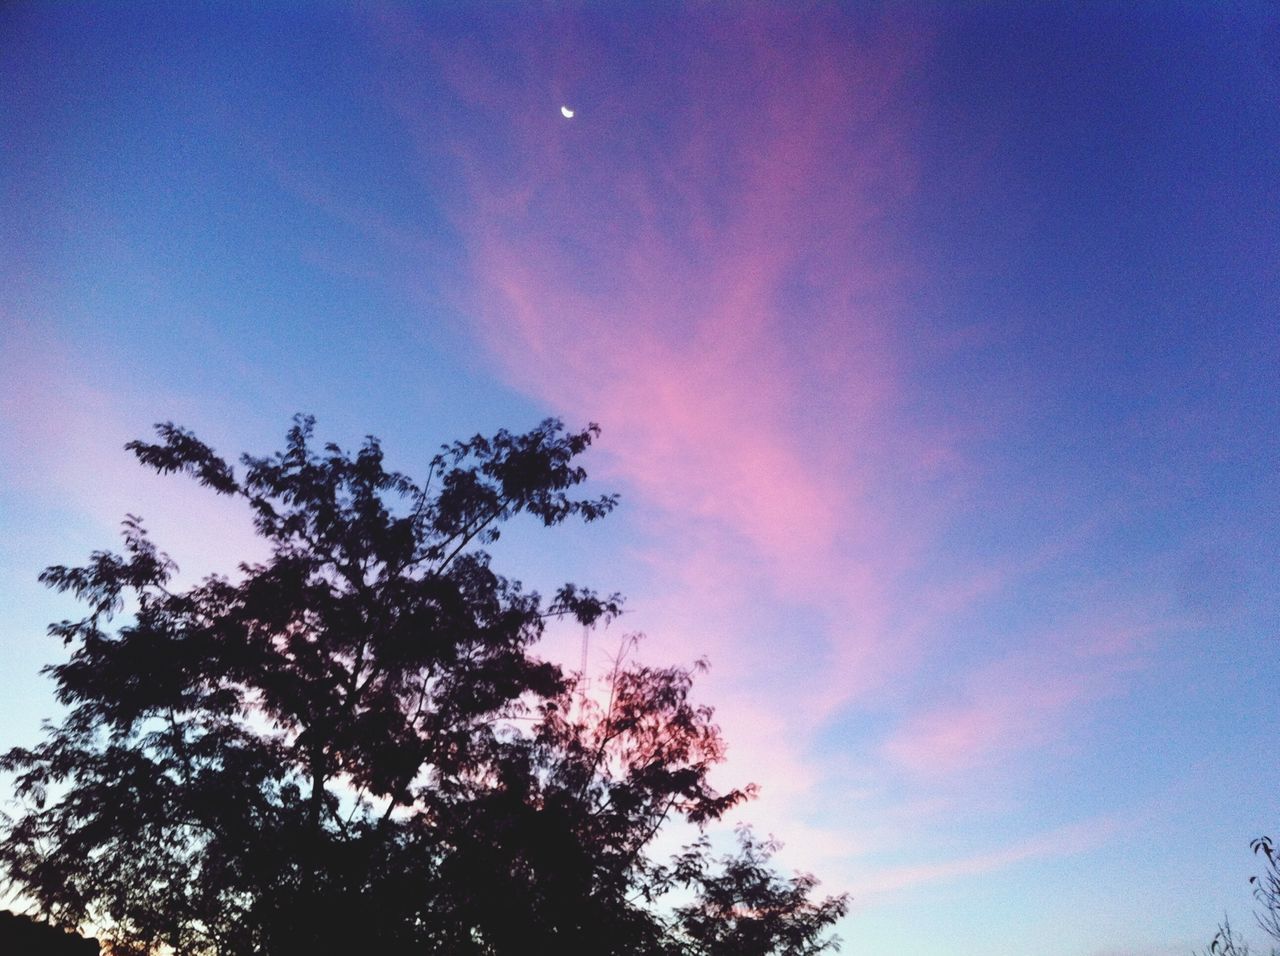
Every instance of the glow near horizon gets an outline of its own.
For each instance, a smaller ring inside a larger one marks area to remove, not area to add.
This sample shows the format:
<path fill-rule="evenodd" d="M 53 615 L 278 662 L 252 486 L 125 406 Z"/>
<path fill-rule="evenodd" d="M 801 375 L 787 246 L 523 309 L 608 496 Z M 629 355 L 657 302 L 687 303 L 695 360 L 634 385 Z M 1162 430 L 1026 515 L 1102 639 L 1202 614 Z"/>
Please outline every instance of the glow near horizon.
<path fill-rule="evenodd" d="M 119 448 L 161 418 L 189 424 L 228 455 L 275 448 L 292 412 L 315 412 L 321 436 L 353 444 L 372 431 L 404 469 L 415 472 L 442 440 L 555 415 L 606 428 L 590 464 L 595 485 L 623 491 L 623 512 L 592 528 L 511 535 L 503 569 L 545 587 L 563 578 L 628 593 L 652 660 L 712 659 L 702 696 L 717 706 L 731 748 L 725 781 L 758 780 L 765 794 L 744 816 L 788 843 L 782 859 L 857 897 L 842 931 L 849 952 L 1102 954 L 1181 953 L 1206 941 L 1224 907 L 1245 922 L 1249 838 L 1276 826 L 1276 771 L 1259 760 L 1274 737 L 1277 375 L 1275 35 L 1259 12 L 1148 17 L 1007 7 L 911 17 L 757 8 L 637 13 L 336 10 L 299 25 L 280 13 L 239 11 L 215 22 L 193 12 L 89 5 L 7 12 L 4 173 L 13 213 L 4 227 L 0 531 L 6 669 L 0 685 L 0 743 L 30 741 L 54 703 L 34 669 L 58 651 L 40 632 L 68 609 L 33 583 L 39 568 L 108 545 L 123 513 L 137 511 L 191 574 L 241 558 L 248 522 L 178 481 L 143 476 Z"/>

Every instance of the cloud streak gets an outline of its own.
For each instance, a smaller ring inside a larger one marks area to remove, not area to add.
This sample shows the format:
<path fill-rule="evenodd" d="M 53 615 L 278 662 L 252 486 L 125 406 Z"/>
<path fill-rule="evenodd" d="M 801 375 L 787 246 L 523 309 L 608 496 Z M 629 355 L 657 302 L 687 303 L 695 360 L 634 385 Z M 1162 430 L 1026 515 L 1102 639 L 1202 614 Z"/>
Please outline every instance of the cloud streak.
<path fill-rule="evenodd" d="M 987 874 L 1033 860 L 1066 856 L 1086 851 L 1102 842 L 1118 828 L 1118 822 L 1107 817 L 1056 829 L 1014 843 L 1002 849 L 974 854 L 955 859 L 888 867 L 853 882 L 853 894 L 861 899 L 905 891 L 920 886 Z"/>
<path fill-rule="evenodd" d="M 808 749 L 860 697 L 927 669 L 949 623 L 1079 548 L 1092 532 L 1086 524 L 939 570 L 937 554 L 979 472 L 968 459 L 964 439 L 991 429 L 951 408 L 921 408 L 918 353 L 967 345 L 912 342 L 902 318 L 904 285 L 916 269 L 899 227 L 916 185 L 911 75 L 929 45 L 909 24 L 857 23 L 836 12 L 797 16 L 754 5 L 730 14 L 687 12 L 620 37 L 613 26 L 584 12 L 550 12 L 517 36 L 480 27 L 467 41 L 443 42 L 407 15 L 384 12 L 381 27 L 387 46 L 406 62 L 431 62 L 452 96 L 446 108 L 414 72 L 391 72 L 386 87 L 433 177 L 454 170 L 446 205 L 468 261 L 451 295 L 507 381 L 571 419 L 598 419 L 606 427 L 607 481 L 620 481 L 644 510 L 660 559 L 657 625 L 678 635 L 662 647 L 695 648 L 728 668 L 720 712 L 740 763 L 765 783 L 764 818 L 806 834 L 807 854 L 849 842 L 829 826 L 803 822 L 829 772 Z M 924 699 L 878 740 L 878 758 L 921 781 L 973 771 L 1047 745 L 1072 726 L 1073 716 L 1112 688 L 1133 657 L 1128 644 L 1107 654 L 1075 656 L 1047 640 L 1001 647 L 962 668 L 949 691 Z M 804 608 L 811 621 L 787 632 L 785 648 L 755 615 L 763 593 Z M 1056 851 L 1052 841 L 937 866 L 939 874 L 973 872 Z M 933 877 L 903 871 L 899 884 Z"/>
<path fill-rule="evenodd" d="M 755 9 L 733 17 L 692 16 L 692 28 L 633 41 L 604 63 L 588 49 L 575 59 L 559 45 L 515 44 L 516 82 L 493 76 L 477 56 L 428 43 L 457 89 L 458 109 L 443 120 L 449 152 L 461 158 L 468 191 L 454 211 L 473 268 L 456 294 L 478 321 L 481 335 L 511 381 L 571 416 L 599 418 L 607 427 L 615 470 L 648 501 L 685 520 L 709 521 L 773 564 L 783 587 L 855 586 L 866 572 L 831 565 L 840 550 L 885 530 L 876 482 L 883 482 L 881 450 L 903 441 L 891 407 L 900 388 L 890 316 L 903 263 L 895 261 L 888 215 L 911 187 L 913 162 L 903 143 L 908 120 L 897 86 L 914 53 L 896 37 L 851 41 L 849 33 Z M 588 68 L 595 72 L 571 123 L 562 120 L 545 88 L 569 91 Z M 634 74 L 656 44 L 680 63 L 679 79 Z M 598 25 L 547 22 L 533 35 L 575 35 Z M 484 147 L 499 139 L 501 151 L 515 161 L 494 162 Z M 403 113 L 417 111 L 408 93 L 401 91 Z"/>

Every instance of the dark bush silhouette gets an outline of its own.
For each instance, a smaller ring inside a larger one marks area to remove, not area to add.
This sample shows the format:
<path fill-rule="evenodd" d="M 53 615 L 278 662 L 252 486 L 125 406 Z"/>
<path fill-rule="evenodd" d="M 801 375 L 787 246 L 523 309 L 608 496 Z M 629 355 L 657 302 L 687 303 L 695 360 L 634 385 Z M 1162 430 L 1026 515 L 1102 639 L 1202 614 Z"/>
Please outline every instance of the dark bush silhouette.
<path fill-rule="evenodd" d="M 682 820 L 701 829 L 750 797 L 750 787 L 719 793 L 707 779 L 724 748 L 710 709 L 692 703 L 690 669 L 617 665 L 607 682 L 608 703 L 598 707 L 578 692 L 578 678 L 531 654 L 548 618 L 567 617 L 586 626 L 619 614 L 620 598 L 566 584 L 548 601 L 495 572 L 481 546 L 497 540 L 502 522 L 524 513 L 551 527 L 574 515 L 590 522 L 614 508 L 614 497 L 573 498 L 586 474 L 575 462 L 599 430 L 566 433 L 559 422 L 444 446 L 421 485 L 385 468 L 379 443 L 371 438 L 352 456 L 333 445 L 311 448 L 312 420 L 299 417 L 279 455 L 242 458 L 239 472 L 186 430 L 158 425 L 159 442 L 128 445 L 142 462 L 162 472 L 184 472 L 215 492 L 244 500 L 273 553 L 264 564 L 242 565 L 238 579 L 211 577 L 185 591 L 171 588 L 172 566 L 132 516 L 125 522 L 123 554 L 96 552 L 85 567 L 49 567 L 41 579 L 87 604 L 88 615 L 49 628 L 71 649 L 68 661 L 48 668 L 70 713 L 36 748 L 9 750 L 0 768 L 14 774 L 23 811 L 0 829 L 0 863 L 9 883 L 62 923 L 103 926 L 116 952 L 201 954 L 379 953 L 808 954 L 830 947 L 829 928 L 845 911 L 844 897 L 813 900 L 811 876 L 779 877 L 768 864 L 774 845 L 740 829 L 736 850 L 716 850 L 704 834 L 668 859 L 653 855 L 653 840 L 667 822 Z"/>
<path fill-rule="evenodd" d="M 1265 861 L 1263 873 L 1249 878 L 1259 907 L 1254 913 L 1257 924 L 1271 940 L 1280 942 L 1280 851 L 1276 850 L 1273 840 L 1266 835 L 1252 840 L 1250 847 L 1254 853 Z M 1228 919 L 1224 918 L 1210 944 L 1203 952 L 1192 956 L 1251 956 L 1250 946 L 1235 930 Z M 1280 951 L 1273 946 L 1270 950 L 1271 956 L 1280 956 Z"/>
<path fill-rule="evenodd" d="M 0 911 L 0 954 L 7 956 L 98 956 L 100 948 L 97 940 L 87 938 L 26 916 L 7 911 Z"/>

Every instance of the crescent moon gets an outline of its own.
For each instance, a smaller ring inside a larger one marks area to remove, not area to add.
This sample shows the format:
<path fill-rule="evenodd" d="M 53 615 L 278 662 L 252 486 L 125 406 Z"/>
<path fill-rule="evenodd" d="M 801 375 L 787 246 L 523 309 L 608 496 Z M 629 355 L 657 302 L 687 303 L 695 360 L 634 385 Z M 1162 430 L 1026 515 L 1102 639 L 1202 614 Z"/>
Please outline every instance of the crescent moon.
<path fill-rule="evenodd" d="M 566 106 L 561 106 L 560 111 L 563 117 L 567 119 L 573 118 L 574 114 L 573 110 Z"/>

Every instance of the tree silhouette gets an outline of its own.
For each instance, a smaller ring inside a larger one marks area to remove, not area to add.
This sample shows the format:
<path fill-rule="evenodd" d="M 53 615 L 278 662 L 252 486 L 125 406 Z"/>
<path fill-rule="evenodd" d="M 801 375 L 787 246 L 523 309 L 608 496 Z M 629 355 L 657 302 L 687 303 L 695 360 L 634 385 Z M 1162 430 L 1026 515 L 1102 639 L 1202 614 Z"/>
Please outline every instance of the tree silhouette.
<path fill-rule="evenodd" d="M 22 811 L 0 823 L 0 864 L 9 883 L 64 925 L 92 925 L 122 954 L 460 953 L 808 954 L 834 946 L 829 927 L 846 911 L 845 897 L 814 900 L 811 876 L 781 877 L 768 864 L 774 845 L 740 829 L 736 851 L 717 854 L 705 833 L 668 859 L 653 853 L 654 838 L 672 820 L 705 827 L 750 797 L 751 787 L 719 793 L 707 779 L 724 750 L 711 710 L 691 702 L 692 670 L 617 664 L 607 682 L 608 704 L 594 704 L 577 691 L 579 678 L 531 654 L 549 617 L 590 624 L 618 615 L 621 599 L 567 584 L 547 600 L 493 571 L 483 546 L 497 540 L 503 522 L 523 512 L 547 525 L 606 516 L 617 499 L 573 497 L 586 474 L 575 462 L 599 431 L 568 432 L 554 419 L 525 434 L 500 433 L 442 447 L 421 485 L 385 468 L 379 441 L 370 437 L 354 456 L 331 444 L 314 450 L 311 418 L 298 417 L 280 454 L 242 458 L 239 473 L 192 434 L 169 423 L 157 426 L 159 442 L 127 445 L 146 466 L 190 475 L 215 492 L 245 501 L 271 558 L 180 591 L 171 587 L 174 567 L 131 515 L 124 523 L 124 553 L 95 552 L 85 567 L 49 567 L 41 580 L 87 604 L 87 616 L 49 627 L 71 649 L 68 661 L 47 668 L 69 713 L 36 747 L 9 750 L 0 768 L 14 774 Z"/>
<path fill-rule="evenodd" d="M 1265 861 L 1263 873 L 1250 878 L 1250 883 L 1254 889 L 1254 894 L 1260 908 L 1255 911 L 1255 917 L 1260 927 L 1273 940 L 1280 941 L 1280 857 L 1271 838 L 1266 835 L 1252 840 L 1250 846 L 1256 856 L 1262 857 Z"/>
<path fill-rule="evenodd" d="M 0 911 L 0 953 L 11 954 L 18 956 L 98 956 L 101 947 L 96 939 L 89 939 L 22 915 L 7 911 Z"/>
<path fill-rule="evenodd" d="M 1263 874 L 1251 876 L 1249 880 L 1259 907 L 1254 913 L 1257 924 L 1273 941 L 1280 942 L 1280 853 L 1269 836 L 1262 836 L 1251 841 L 1250 847 L 1254 854 L 1265 860 Z M 1192 956 L 1250 956 L 1251 951 L 1249 945 L 1232 927 L 1228 918 L 1224 918 L 1208 947 L 1199 954 Z M 1271 956 L 1280 956 L 1280 951 L 1273 946 L 1270 950 Z"/>

